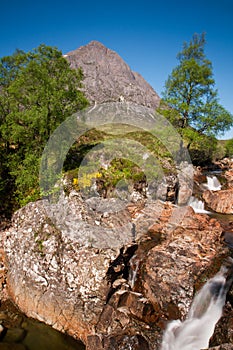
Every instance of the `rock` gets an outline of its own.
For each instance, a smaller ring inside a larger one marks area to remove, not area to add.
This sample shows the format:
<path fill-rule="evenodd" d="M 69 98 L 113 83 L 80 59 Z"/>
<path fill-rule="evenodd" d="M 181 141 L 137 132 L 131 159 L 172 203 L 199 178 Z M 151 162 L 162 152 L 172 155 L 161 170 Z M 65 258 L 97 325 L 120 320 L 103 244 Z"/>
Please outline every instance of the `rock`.
<path fill-rule="evenodd" d="M 230 169 L 224 172 L 224 178 L 226 179 L 228 188 L 233 188 L 233 169 Z"/>
<path fill-rule="evenodd" d="M 61 197 L 59 203 L 47 210 L 46 201 L 31 203 L 14 214 L 12 225 L 5 233 L 5 252 L 8 271 L 8 290 L 15 303 L 29 316 L 45 322 L 55 328 L 85 342 L 88 350 L 101 350 L 124 349 L 130 344 L 132 350 L 141 349 L 155 350 L 160 348 L 163 331 L 168 320 L 178 317 L 184 318 L 192 301 L 194 293 L 198 290 L 206 279 L 214 275 L 229 252 L 223 245 L 221 236 L 222 230 L 219 223 L 205 215 L 198 215 L 189 207 L 179 207 L 159 201 L 149 201 L 139 206 L 135 203 L 130 204 L 116 214 L 110 211 L 103 217 L 102 207 L 105 214 L 108 207 L 106 199 L 99 207 L 95 200 L 89 200 L 88 204 L 77 194 L 72 193 L 67 197 Z M 96 219 L 100 225 L 95 224 Z"/>
<path fill-rule="evenodd" d="M 172 319 L 184 317 L 188 310 L 196 289 L 196 285 L 201 274 L 204 273 L 208 266 L 216 257 L 220 241 L 221 231 L 220 225 L 214 219 L 213 221 L 204 215 L 196 215 L 190 206 L 185 215 L 176 228 L 169 233 L 168 225 L 166 228 L 166 220 L 170 220 L 169 226 L 173 225 L 175 221 L 175 217 L 171 220 L 170 216 L 162 218 L 162 226 L 160 222 L 153 225 L 153 232 L 160 231 L 164 238 L 161 243 L 151 248 L 144 259 L 143 264 L 141 268 L 144 272 L 144 276 L 141 282 L 144 296 L 150 300 L 156 310 L 162 310 L 163 318 Z M 152 209 L 150 214 L 153 215 Z"/>
<path fill-rule="evenodd" d="M 118 303 L 118 308 L 126 308 L 128 311 L 130 313 L 139 319 L 148 324 L 156 321 L 157 319 L 157 315 L 152 305 L 141 293 L 137 293 L 129 291 L 126 291 L 126 292 L 120 295 Z"/>
<path fill-rule="evenodd" d="M 212 350 L 232 350 L 233 348 L 233 344 L 229 344 L 225 343 L 227 344 L 223 344 L 219 346 L 214 347 L 210 347 L 207 349 Z"/>
<path fill-rule="evenodd" d="M 156 198 L 161 200 L 164 201 L 169 201 L 173 203 L 175 203 L 177 199 L 178 187 L 178 180 L 176 176 L 174 175 L 169 175 L 165 177 L 164 177 L 160 183 L 158 184 L 157 185 L 157 180 L 155 186 L 153 186 L 157 189 L 155 191 L 153 187 L 152 190 L 152 195 L 154 191 L 156 194 Z M 153 198 L 151 195 L 150 191 L 148 191 L 148 196 L 150 196 Z M 157 188 L 155 187 L 158 186 Z"/>
<path fill-rule="evenodd" d="M 7 271 L 5 266 L 4 255 L 3 251 L 4 250 L 0 249 L 0 301 L 2 301 L 6 299 L 7 298 L 6 283 L 6 279 Z M 0 320 L 1 320 L 3 315 L 2 315 L 0 311 Z M 0 244 L 2 243 L 0 237 Z"/>
<path fill-rule="evenodd" d="M 107 48 L 102 44 L 96 41 L 92 41 L 87 45 L 70 52 L 65 55 L 66 59 L 70 62 L 71 67 L 76 69 L 81 67 L 83 69 L 85 92 L 87 97 L 91 103 L 100 103 L 114 101 L 125 101 L 134 102 L 154 109 L 158 107 L 160 102 L 160 98 L 150 85 L 146 82 L 140 74 L 133 72 L 117 53 Z"/>
<path fill-rule="evenodd" d="M 98 335 L 90 336 L 88 337 L 87 346 L 87 350 L 93 349 L 98 350 L 123 350 L 127 349 L 144 350 L 148 350 L 150 349 L 147 341 L 141 334 L 131 336 L 126 334 L 127 335 L 120 335 L 122 336 L 117 335 L 114 337 L 103 338 L 103 339 L 99 336 Z"/>
<path fill-rule="evenodd" d="M 177 200 L 177 204 L 182 205 L 186 205 L 192 194 L 192 190 L 189 185 L 185 182 L 184 182 L 180 184 L 178 194 Z"/>
<path fill-rule="evenodd" d="M 186 205 L 188 202 L 192 194 L 193 190 L 193 180 L 194 170 L 192 164 L 186 164 L 186 166 L 183 166 L 179 172 L 178 173 L 178 189 L 177 204 L 180 205 Z"/>
<path fill-rule="evenodd" d="M 224 231 L 223 235 L 224 239 L 224 241 L 230 249 L 233 249 L 233 231 L 227 232 L 229 231 Z"/>
<path fill-rule="evenodd" d="M 223 314 L 216 326 L 215 331 L 210 341 L 210 346 L 217 346 L 224 343 L 228 343 L 233 344 L 233 305 L 232 301 L 233 293 L 233 287 L 232 287 L 227 296 L 227 301 L 225 305 L 223 310 Z"/>
<path fill-rule="evenodd" d="M 210 191 L 208 190 L 203 192 L 203 198 L 207 204 L 209 208 L 215 211 L 216 212 L 226 214 L 233 214 L 233 189 L 228 189 L 226 190 L 214 191 Z"/>
<path fill-rule="evenodd" d="M 8 279 L 8 290 L 13 299 L 26 315 L 33 317 L 52 325 L 60 331 L 68 331 L 72 336 L 86 340 L 86 334 L 91 333 L 104 306 L 109 288 L 106 276 L 110 261 L 116 258 L 119 253 L 119 248 L 132 239 L 131 230 L 131 224 L 126 224 L 123 231 L 121 225 L 117 230 L 117 220 L 123 224 L 128 213 L 119 213 L 115 225 L 115 232 L 108 227 L 95 226 L 95 217 L 89 216 L 89 222 L 81 221 L 79 211 L 84 203 L 77 203 L 77 197 L 72 196 L 69 201 L 69 214 L 64 217 L 64 221 L 60 220 L 60 227 L 57 222 L 60 208 L 62 214 L 65 205 L 64 198 L 60 204 L 61 206 L 54 211 L 55 225 L 47 215 L 43 201 L 32 203 L 15 214 L 12 230 L 8 231 L 5 245 L 9 270 Z M 21 244 L 17 243 L 19 235 L 22 239 Z M 110 214 L 109 221 L 112 224 Z M 22 227 L 19 231 L 17 227 Z M 105 245 L 105 250 L 101 252 Z"/>

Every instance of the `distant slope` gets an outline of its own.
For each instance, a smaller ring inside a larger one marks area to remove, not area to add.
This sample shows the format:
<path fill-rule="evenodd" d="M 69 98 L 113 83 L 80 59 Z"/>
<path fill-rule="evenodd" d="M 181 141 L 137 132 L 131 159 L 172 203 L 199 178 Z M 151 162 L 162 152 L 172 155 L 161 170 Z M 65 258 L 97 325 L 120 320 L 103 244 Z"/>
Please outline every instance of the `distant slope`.
<path fill-rule="evenodd" d="M 92 41 L 87 45 L 79 48 L 64 55 L 70 63 L 72 68 L 82 67 L 84 74 L 84 82 L 85 92 L 87 97 L 91 103 L 100 103 L 114 101 L 129 101 L 155 109 L 159 104 L 160 98 L 154 90 L 145 80 L 140 74 L 133 72 L 130 68 L 117 53 L 107 48 L 102 44 L 97 41 Z"/>

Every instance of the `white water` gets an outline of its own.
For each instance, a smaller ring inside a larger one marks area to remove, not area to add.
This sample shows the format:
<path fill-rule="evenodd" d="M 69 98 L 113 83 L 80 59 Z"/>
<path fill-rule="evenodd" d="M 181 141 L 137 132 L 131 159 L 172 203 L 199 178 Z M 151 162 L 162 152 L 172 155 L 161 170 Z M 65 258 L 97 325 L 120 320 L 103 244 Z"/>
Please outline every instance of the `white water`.
<path fill-rule="evenodd" d="M 209 344 L 209 340 L 213 333 L 216 324 L 222 314 L 222 309 L 225 303 L 227 288 L 225 288 L 226 282 L 226 278 L 225 276 L 227 269 L 223 266 L 220 271 L 201 288 L 200 292 L 195 297 L 187 317 L 185 321 L 175 320 L 169 323 L 163 337 L 161 350 L 199 350 L 208 348 Z"/>
<path fill-rule="evenodd" d="M 221 190 L 221 185 L 219 181 L 216 176 L 207 176 L 207 182 L 206 186 L 209 190 L 216 191 Z"/>
<path fill-rule="evenodd" d="M 191 196 L 189 200 L 188 205 L 192 207 L 196 213 L 210 213 L 204 209 L 204 203 L 201 199 L 200 201 L 199 199 L 192 196 Z"/>
<path fill-rule="evenodd" d="M 130 266 L 129 279 L 128 281 L 131 288 L 133 288 L 135 284 L 136 279 L 138 270 L 139 268 L 139 260 L 137 260 L 137 255 L 135 255 L 130 261 Z"/>

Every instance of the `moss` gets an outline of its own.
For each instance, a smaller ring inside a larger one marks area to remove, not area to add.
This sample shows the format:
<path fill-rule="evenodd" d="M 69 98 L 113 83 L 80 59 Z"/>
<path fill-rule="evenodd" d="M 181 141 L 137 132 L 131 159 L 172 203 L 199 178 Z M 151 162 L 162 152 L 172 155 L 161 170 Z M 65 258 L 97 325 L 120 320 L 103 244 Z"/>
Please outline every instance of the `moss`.
<path fill-rule="evenodd" d="M 126 132 L 126 128 L 115 126 L 112 128 L 100 131 L 95 129 L 87 131 L 75 144 L 70 151 L 64 165 L 65 176 L 68 184 L 64 186 L 64 190 L 67 195 L 74 189 L 77 191 L 81 190 L 89 191 L 93 184 L 97 184 L 97 190 L 101 196 L 105 197 L 111 192 L 111 196 L 117 186 L 118 190 L 128 191 L 134 188 L 137 190 L 144 188 L 151 180 L 155 181 L 159 180 L 165 175 L 176 174 L 176 165 L 173 159 L 175 154 L 171 155 L 167 149 L 160 140 L 153 136 L 153 132 L 149 132 L 138 130 L 131 132 Z M 115 142 L 111 143 L 111 140 L 115 140 L 116 138 L 122 140 L 123 147 L 128 145 L 127 141 L 134 141 L 138 143 L 148 151 L 149 158 L 146 162 L 142 161 L 143 169 L 139 167 L 143 156 L 137 152 L 137 146 L 135 146 L 135 161 L 123 158 L 121 152 L 117 153 Z M 108 148 L 104 150 L 110 153 L 110 160 L 113 153 L 117 155 L 111 162 L 107 169 L 102 168 L 99 161 L 99 156 L 104 153 L 101 144 L 108 140 Z M 95 148 L 94 152 L 91 151 L 94 146 Z"/>

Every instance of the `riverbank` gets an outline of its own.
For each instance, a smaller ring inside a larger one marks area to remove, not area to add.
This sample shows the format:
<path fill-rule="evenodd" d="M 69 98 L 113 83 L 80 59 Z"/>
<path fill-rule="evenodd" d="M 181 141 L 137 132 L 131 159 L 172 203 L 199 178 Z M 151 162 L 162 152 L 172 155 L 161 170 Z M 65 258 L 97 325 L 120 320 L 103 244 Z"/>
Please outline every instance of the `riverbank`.
<path fill-rule="evenodd" d="M 106 199 L 99 201 L 96 197 L 84 201 L 78 192 L 72 190 L 67 197 L 61 197 L 57 206 L 53 208 L 55 221 L 51 221 L 51 212 L 46 211 L 46 202 L 40 201 L 29 204 L 14 214 L 11 226 L 5 230 L 2 236 L 5 244 L 5 253 L 8 271 L 7 282 L 11 297 L 28 316 L 43 320 L 57 329 L 83 340 L 87 345 L 87 350 L 125 350 L 127 346 L 134 350 L 159 350 L 166 323 L 177 318 L 184 321 L 195 294 L 209 278 L 213 277 L 231 254 L 231 251 L 224 241 L 223 236 L 224 229 L 216 219 L 204 214 L 196 214 L 191 207 L 179 207 L 171 203 L 159 200 L 128 204 L 117 213 L 113 211 L 118 202 L 113 199 Z M 232 288 L 228 294 L 222 317 L 217 326 L 215 333 L 211 340 L 211 346 L 233 342 L 232 331 L 233 299 Z M 65 216 L 63 221 L 56 222 L 62 218 L 61 214 Z"/>
<path fill-rule="evenodd" d="M 76 341 L 72 338 L 57 331 L 43 323 L 28 318 L 18 310 L 14 304 L 9 299 L 1 303 L 0 312 L 0 322 L 2 325 L 3 329 L 0 336 L 0 349 L 3 350 L 64 350 L 83 350 L 86 348 L 82 344 Z"/>
<path fill-rule="evenodd" d="M 27 317 L 18 308 L 9 297 L 7 290 L 7 271 L 4 259 L 4 253 L 2 249 L 0 249 L 0 349 L 3 350 L 74 350 L 84 350 L 85 346 L 80 342 L 67 335 L 60 333 L 44 323 L 35 320 Z"/>

